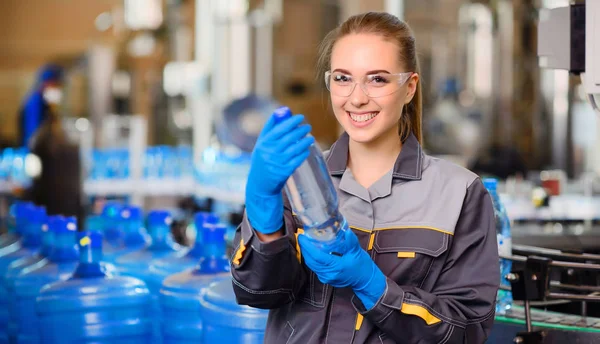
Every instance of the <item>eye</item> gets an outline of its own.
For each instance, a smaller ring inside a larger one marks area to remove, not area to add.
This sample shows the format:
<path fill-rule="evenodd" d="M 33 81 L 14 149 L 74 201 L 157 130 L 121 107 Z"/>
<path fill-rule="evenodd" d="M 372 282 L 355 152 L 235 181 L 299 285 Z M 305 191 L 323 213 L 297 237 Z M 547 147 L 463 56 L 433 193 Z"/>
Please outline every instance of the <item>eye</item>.
<path fill-rule="evenodd" d="M 369 75 L 368 78 L 369 82 L 375 84 L 385 84 L 389 83 L 389 78 L 383 75 Z"/>
<path fill-rule="evenodd" d="M 333 75 L 333 80 L 334 82 L 343 83 L 351 82 L 351 77 L 347 75 L 341 74 L 337 74 L 337 73 Z"/>

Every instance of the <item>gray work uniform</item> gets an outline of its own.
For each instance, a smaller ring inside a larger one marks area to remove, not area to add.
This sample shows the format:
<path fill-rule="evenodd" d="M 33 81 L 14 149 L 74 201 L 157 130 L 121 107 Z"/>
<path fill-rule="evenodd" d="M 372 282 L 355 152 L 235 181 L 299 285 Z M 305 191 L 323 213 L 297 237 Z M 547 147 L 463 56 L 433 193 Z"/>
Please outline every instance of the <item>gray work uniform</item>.
<path fill-rule="evenodd" d="M 484 343 L 492 327 L 495 313 L 495 300 L 500 281 L 499 262 L 492 201 L 479 178 L 467 170 L 443 160 L 427 156 L 414 136 L 407 138 L 392 170 L 367 189 L 361 186 L 346 167 L 349 137 L 344 133 L 326 154 L 327 166 L 339 195 L 339 208 L 364 248 L 387 277 L 386 291 L 374 306 L 367 311 L 350 288 L 336 288 L 321 283 L 316 275 L 303 263 L 296 237 L 300 223 L 292 213 L 287 202 L 285 206 L 285 236 L 270 243 L 260 242 L 246 216 L 236 233 L 234 254 L 232 261 L 233 284 L 238 303 L 259 308 L 270 309 L 265 338 L 267 344 L 360 343 Z"/>

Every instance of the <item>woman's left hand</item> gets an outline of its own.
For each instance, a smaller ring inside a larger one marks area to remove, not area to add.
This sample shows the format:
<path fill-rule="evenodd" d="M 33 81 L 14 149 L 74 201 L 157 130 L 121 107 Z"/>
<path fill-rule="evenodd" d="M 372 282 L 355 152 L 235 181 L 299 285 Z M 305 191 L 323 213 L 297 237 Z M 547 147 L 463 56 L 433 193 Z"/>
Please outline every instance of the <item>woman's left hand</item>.
<path fill-rule="evenodd" d="M 367 252 L 361 248 L 357 237 L 351 229 L 347 228 L 342 230 L 334 241 L 326 244 L 312 239 L 304 234 L 297 236 L 305 263 L 317 276 L 321 282 L 338 288 L 351 287 L 367 309 L 372 308 L 386 289 L 386 278 Z"/>

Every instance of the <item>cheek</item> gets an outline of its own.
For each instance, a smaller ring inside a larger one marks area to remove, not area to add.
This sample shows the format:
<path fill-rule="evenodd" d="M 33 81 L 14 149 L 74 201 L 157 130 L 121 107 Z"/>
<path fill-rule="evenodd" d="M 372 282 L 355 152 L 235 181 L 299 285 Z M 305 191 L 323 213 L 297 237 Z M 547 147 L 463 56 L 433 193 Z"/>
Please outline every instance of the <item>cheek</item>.
<path fill-rule="evenodd" d="M 337 117 L 338 117 L 345 114 L 344 106 L 346 102 L 346 99 L 344 98 L 335 97 L 331 97 L 331 102 L 334 113 Z"/>
<path fill-rule="evenodd" d="M 387 116 L 394 120 L 399 120 L 401 115 L 404 104 L 404 97 L 400 97 L 396 96 L 397 97 L 387 97 L 380 99 L 379 104 L 382 109 L 386 112 Z"/>

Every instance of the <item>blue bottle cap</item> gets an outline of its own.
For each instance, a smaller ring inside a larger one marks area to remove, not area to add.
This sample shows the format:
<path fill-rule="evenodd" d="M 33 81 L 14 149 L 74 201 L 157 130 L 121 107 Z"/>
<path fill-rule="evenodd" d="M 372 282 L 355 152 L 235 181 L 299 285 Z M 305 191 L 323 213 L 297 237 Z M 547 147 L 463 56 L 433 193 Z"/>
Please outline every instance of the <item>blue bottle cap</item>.
<path fill-rule="evenodd" d="M 100 231 L 91 230 L 86 231 L 80 232 L 78 234 L 78 244 L 81 250 L 85 250 L 91 248 L 102 249 L 102 243 L 103 237 Z"/>
<path fill-rule="evenodd" d="M 123 205 L 119 203 L 115 202 L 107 202 L 104 207 L 102 213 L 103 216 L 111 218 L 114 218 L 119 216 L 120 212 L 123 208 Z"/>
<path fill-rule="evenodd" d="M 273 116 L 274 116 L 277 123 L 278 123 L 292 116 L 292 114 L 291 110 L 287 107 L 283 106 L 285 107 L 280 107 L 275 110 L 274 109 Z"/>
<path fill-rule="evenodd" d="M 103 227 L 103 217 L 98 215 L 92 215 L 88 217 L 87 218 L 85 224 L 85 230 L 90 231 L 102 231 Z"/>
<path fill-rule="evenodd" d="M 226 226 L 222 224 L 214 224 L 216 225 L 205 226 L 202 231 L 202 235 L 204 240 L 204 245 L 225 243 Z"/>
<path fill-rule="evenodd" d="M 71 233 L 77 231 L 77 222 L 75 217 L 69 217 L 57 216 L 52 218 L 52 222 L 50 224 L 54 233 L 60 234 L 61 233 Z"/>
<path fill-rule="evenodd" d="M 484 178 L 482 181 L 484 186 L 487 190 L 494 191 L 498 190 L 497 189 L 498 180 L 495 178 Z"/>
<path fill-rule="evenodd" d="M 199 212 L 195 214 L 195 224 L 196 228 L 201 228 L 206 225 L 211 224 L 216 224 L 220 221 L 217 215 L 213 213 L 205 212 Z"/>
<path fill-rule="evenodd" d="M 136 206 L 126 206 L 128 207 L 124 207 L 121 211 L 121 217 L 126 220 L 135 221 L 141 221 L 143 216 L 141 208 Z"/>
<path fill-rule="evenodd" d="M 149 226 L 158 226 L 163 225 L 170 226 L 172 223 L 172 218 L 170 212 L 165 210 L 154 210 L 150 211 L 147 217 L 147 221 Z"/>

